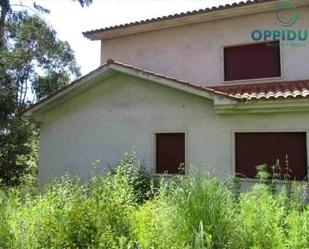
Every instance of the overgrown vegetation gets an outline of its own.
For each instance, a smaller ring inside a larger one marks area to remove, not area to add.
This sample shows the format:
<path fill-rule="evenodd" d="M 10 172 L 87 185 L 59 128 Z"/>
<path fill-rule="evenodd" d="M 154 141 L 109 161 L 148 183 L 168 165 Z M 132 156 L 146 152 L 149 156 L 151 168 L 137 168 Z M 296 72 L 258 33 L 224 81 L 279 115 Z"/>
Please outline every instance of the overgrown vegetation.
<path fill-rule="evenodd" d="M 14 11 L 9 7 L 2 29 L 4 30 L 3 35 L 0 39 L 0 148 L 0 179 L 2 183 L 13 186 L 20 184 L 24 181 L 24 178 L 36 178 L 36 167 L 38 131 L 37 124 L 31 120 L 25 120 L 20 117 L 21 112 L 34 101 L 38 101 L 55 91 L 69 83 L 70 80 L 80 75 L 78 67 L 75 60 L 73 51 L 68 43 L 58 39 L 55 31 L 38 15 L 24 10 L 20 11 Z M 0 5 L 3 11 L 3 1 Z"/>
<path fill-rule="evenodd" d="M 25 120 L 20 117 L 21 112 L 35 101 L 38 101 L 61 88 L 80 75 L 79 68 L 75 60 L 74 53 L 69 44 L 65 41 L 58 39 L 56 32 L 44 19 L 44 15 L 49 14 L 49 10 L 38 4 L 34 1 L 30 5 L 20 2 L 11 4 L 10 0 L 1 0 L 0 3 L 0 182 L 9 186 L 14 186 L 31 181 L 35 183 L 37 167 L 36 169 L 38 134 L 38 125 L 32 120 Z M 92 0 L 77 0 L 82 7 L 91 5 Z"/>
<path fill-rule="evenodd" d="M 115 248 L 150 249 L 194 249 L 211 248 L 215 249 L 234 248 L 269 249 L 309 248 L 309 208 L 302 203 L 302 192 L 307 188 L 305 184 L 293 183 L 288 192 L 284 185 L 275 191 L 262 181 L 256 184 L 251 192 L 241 192 L 234 181 L 219 181 L 204 176 L 176 177 L 172 179 L 161 179 L 160 184 L 155 184 L 147 177 L 140 162 L 131 154 L 126 154 L 121 163 L 111 172 L 107 174 L 94 173 L 89 182 L 82 184 L 77 177 L 63 177 L 47 185 L 41 191 L 31 188 L 17 188 L 3 189 L 0 193 L 0 248 L 15 248 L 102 248 L 111 249 Z"/>

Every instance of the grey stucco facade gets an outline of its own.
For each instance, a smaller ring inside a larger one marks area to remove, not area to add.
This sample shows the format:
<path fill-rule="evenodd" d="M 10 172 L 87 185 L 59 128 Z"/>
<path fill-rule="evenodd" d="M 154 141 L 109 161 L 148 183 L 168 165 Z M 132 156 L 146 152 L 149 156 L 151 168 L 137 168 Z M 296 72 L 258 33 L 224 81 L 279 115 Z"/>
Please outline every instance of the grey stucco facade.
<path fill-rule="evenodd" d="M 77 90 L 64 90 L 64 97 L 52 97 L 50 102 L 42 103 L 37 110 L 33 108 L 28 111 L 29 116 L 34 116 L 40 123 L 39 183 L 42 184 L 56 176 L 63 176 L 67 172 L 87 177 L 98 160 L 96 167 L 103 169 L 116 164 L 122 157 L 124 153 L 134 149 L 139 159 L 143 160 L 148 171 L 155 175 L 155 134 L 165 132 L 185 132 L 185 142 L 186 174 L 196 171 L 205 171 L 216 177 L 223 178 L 235 175 L 235 132 L 306 132 L 308 140 L 309 122 L 309 102 L 307 98 L 284 98 L 240 103 L 228 97 L 187 86 L 176 87 L 170 82 L 165 83 L 151 77 L 142 71 L 133 73 L 121 68 L 115 71 L 98 72 L 95 76 L 86 76 L 75 84 Z M 272 79 L 260 79 L 235 82 L 223 82 L 223 48 L 230 45 L 251 43 L 250 36 L 253 29 L 274 29 L 278 27 L 273 11 L 262 12 L 251 15 L 242 15 L 201 22 L 193 24 L 102 40 L 101 60 L 103 65 L 107 59 L 111 58 L 158 73 L 195 83 L 202 86 L 257 83 L 309 79 L 309 43 L 299 47 L 281 46 L 281 60 L 282 76 Z M 299 29 L 309 27 L 309 7 L 299 7 L 299 20 L 294 28 Z M 309 150 L 307 141 L 307 155 Z"/>

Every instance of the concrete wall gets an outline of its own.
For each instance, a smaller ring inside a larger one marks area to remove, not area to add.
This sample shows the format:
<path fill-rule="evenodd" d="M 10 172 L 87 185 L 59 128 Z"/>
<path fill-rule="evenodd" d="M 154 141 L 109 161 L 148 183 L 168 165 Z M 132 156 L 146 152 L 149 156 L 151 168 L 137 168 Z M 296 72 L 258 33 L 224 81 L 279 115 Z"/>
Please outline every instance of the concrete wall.
<path fill-rule="evenodd" d="M 309 113 L 290 113 L 262 115 L 230 115 L 220 116 L 215 113 L 212 101 L 150 82 L 119 74 L 112 78 L 107 80 L 79 95 L 52 109 L 43 115 L 41 130 L 39 173 L 40 184 L 54 176 L 59 176 L 69 172 L 88 176 L 95 160 L 100 159 L 101 163 L 97 167 L 113 165 L 121 159 L 124 152 L 129 151 L 134 147 L 140 159 L 144 160 L 149 171 L 153 170 L 154 152 L 154 133 L 159 132 L 165 132 L 182 131 L 186 132 L 187 160 L 189 172 L 196 168 L 211 172 L 211 174 L 222 177 L 234 174 L 233 157 L 233 131 L 306 131 L 309 127 Z"/>
<path fill-rule="evenodd" d="M 297 23 L 290 27 L 284 28 L 278 24 L 275 13 L 271 12 L 244 16 L 184 26 L 149 32 L 102 41 L 101 58 L 102 65 L 109 58 L 117 60 L 141 67 L 152 71 L 185 80 L 202 85 L 217 85 L 223 82 L 223 46 L 247 43 L 252 43 L 251 34 L 253 30 L 278 29 L 291 29 L 295 30 L 304 29 L 309 29 L 309 7 L 298 8 L 299 15 L 299 19 Z M 307 41 L 304 47 L 292 47 L 286 42 L 283 43 L 282 52 L 282 68 L 283 74 L 280 80 L 286 80 L 309 79 L 309 73 L 308 67 L 309 57 L 309 42 Z M 251 80 L 245 82 L 255 82 Z"/>

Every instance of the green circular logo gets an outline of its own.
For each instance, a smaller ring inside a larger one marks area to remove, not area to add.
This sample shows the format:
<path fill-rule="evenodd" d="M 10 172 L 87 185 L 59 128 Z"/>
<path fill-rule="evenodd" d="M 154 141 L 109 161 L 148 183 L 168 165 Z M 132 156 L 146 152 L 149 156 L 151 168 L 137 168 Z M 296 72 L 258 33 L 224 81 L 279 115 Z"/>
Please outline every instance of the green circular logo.
<path fill-rule="evenodd" d="M 287 1 L 283 1 L 277 4 L 276 12 L 276 16 L 278 21 L 280 25 L 285 26 L 291 26 L 297 22 L 298 18 L 299 18 L 297 9 L 295 4 L 290 1 L 286 0 Z"/>

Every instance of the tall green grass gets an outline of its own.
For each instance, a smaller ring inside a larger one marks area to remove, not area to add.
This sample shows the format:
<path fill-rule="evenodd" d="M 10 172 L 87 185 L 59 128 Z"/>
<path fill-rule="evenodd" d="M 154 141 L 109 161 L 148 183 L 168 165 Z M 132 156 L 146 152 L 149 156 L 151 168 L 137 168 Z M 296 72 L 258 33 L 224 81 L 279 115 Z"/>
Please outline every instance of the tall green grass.
<path fill-rule="evenodd" d="M 144 171 L 142 165 L 133 154 L 126 154 L 123 160 L 113 171 L 106 175 L 95 173 L 88 183 L 81 183 L 77 177 L 63 177 L 47 185 L 40 191 L 25 186 L 19 189 L 1 189 L 0 194 L 0 249 L 65 248 L 148 249 L 234 249 L 238 248 L 259 249 L 302 249 L 309 248 L 309 208 L 303 205 L 301 199 L 302 189 L 307 186 L 295 183 L 291 188 L 281 188 L 275 191 L 265 183 L 257 183 L 251 192 L 239 193 L 232 181 L 221 181 L 201 175 L 161 179 L 160 183 L 152 182 Z"/>

